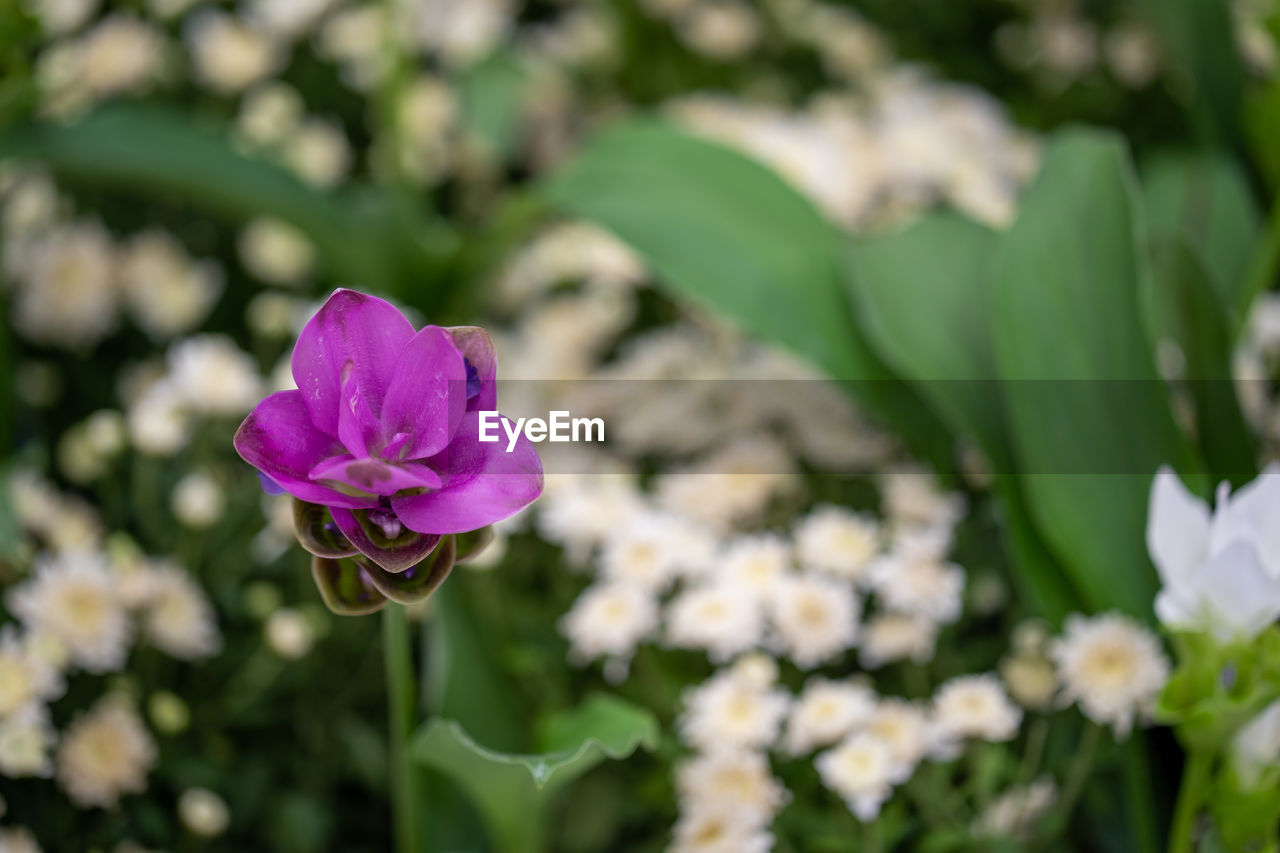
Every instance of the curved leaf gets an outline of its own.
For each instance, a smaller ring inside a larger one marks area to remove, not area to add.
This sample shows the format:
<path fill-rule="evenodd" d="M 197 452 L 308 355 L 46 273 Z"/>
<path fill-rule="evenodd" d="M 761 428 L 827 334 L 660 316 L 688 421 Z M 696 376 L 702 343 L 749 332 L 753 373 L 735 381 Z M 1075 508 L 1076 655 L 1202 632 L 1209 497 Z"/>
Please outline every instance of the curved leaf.
<path fill-rule="evenodd" d="M 467 792 L 482 813 L 498 848 L 509 853 L 537 850 L 542 846 L 548 805 L 555 792 L 607 758 L 624 759 L 640 748 L 655 749 L 659 736 L 658 722 L 651 712 L 616 698 L 597 694 L 579 708 L 548 720 L 544 734 L 546 752 L 535 754 L 515 754 L 493 751 L 475 742 L 458 722 L 438 718 L 428 722 L 414 737 L 410 748 L 415 760 L 438 771 Z"/>
<path fill-rule="evenodd" d="M 1149 619 L 1156 581 L 1143 545 L 1148 485 L 1158 466 L 1168 463 L 1185 472 L 1199 472 L 1198 461 L 1174 422 L 1168 390 L 1158 376 L 1147 340 L 1140 300 L 1140 282 L 1149 274 L 1140 244 L 1142 225 L 1123 143 L 1108 134 L 1076 130 L 1059 135 L 1048 148 L 1041 173 L 1027 193 L 1017 222 L 999 239 L 993 268 L 996 366 L 1001 377 L 1013 445 L 1032 517 L 1093 610 L 1116 608 Z"/>
<path fill-rule="evenodd" d="M 949 438 L 920 398 L 894 376 L 867 344 L 852 315 L 841 277 L 841 247 L 833 229 L 802 196 L 766 167 L 720 145 L 695 138 L 655 120 L 637 120 L 601 134 L 542 187 L 543 194 L 559 211 L 603 225 L 637 250 L 666 287 L 732 319 L 749 332 L 781 344 L 806 357 L 836 380 L 851 380 L 848 389 L 904 435 L 920 451 L 936 461 L 950 458 Z"/>

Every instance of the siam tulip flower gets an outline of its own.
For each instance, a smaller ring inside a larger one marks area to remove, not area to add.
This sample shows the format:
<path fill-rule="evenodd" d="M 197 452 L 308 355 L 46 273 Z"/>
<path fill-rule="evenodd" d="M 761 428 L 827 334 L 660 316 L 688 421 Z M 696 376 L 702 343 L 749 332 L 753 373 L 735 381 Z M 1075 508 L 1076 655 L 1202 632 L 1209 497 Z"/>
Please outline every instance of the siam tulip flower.
<path fill-rule="evenodd" d="M 540 494 L 543 480 L 540 459 L 523 434 L 510 453 L 503 442 L 479 442 L 479 413 L 496 409 L 496 358 L 490 336 L 481 328 L 426 326 L 418 332 L 388 301 L 339 288 L 304 327 L 293 352 L 291 366 L 298 389 L 274 393 L 259 403 L 237 431 L 234 442 L 238 453 L 274 484 L 295 498 L 295 526 L 302 544 L 314 555 L 313 570 L 327 604 L 342 612 L 372 612 L 391 599 L 405 601 L 424 599 L 443 580 L 455 561 L 475 554 L 491 534 L 488 526 L 521 510 Z"/>
<path fill-rule="evenodd" d="M 1156 613 L 1163 624 L 1172 629 L 1212 633 L 1218 640 L 1250 639 L 1280 618 L 1280 466 L 1273 465 L 1233 496 L 1225 482 L 1219 488 L 1216 507 L 1211 515 L 1208 505 L 1191 494 L 1168 467 L 1160 469 L 1153 483 L 1147 532 L 1148 548 L 1164 585 L 1155 602 Z"/>

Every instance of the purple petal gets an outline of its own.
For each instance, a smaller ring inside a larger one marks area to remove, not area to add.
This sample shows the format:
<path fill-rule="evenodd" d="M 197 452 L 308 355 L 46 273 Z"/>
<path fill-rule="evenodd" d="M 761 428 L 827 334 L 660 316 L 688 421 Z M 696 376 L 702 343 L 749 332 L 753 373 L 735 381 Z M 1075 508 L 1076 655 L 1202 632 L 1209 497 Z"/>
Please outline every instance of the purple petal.
<path fill-rule="evenodd" d="M 272 496 L 276 496 L 287 493 L 282 487 L 265 474 L 259 471 L 258 474 L 262 490 L 267 494 Z"/>
<path fill-rule="evenodd" d="M 412 324 L 393 306 L 384 300 L 345 289 L 335 291 L 302 330 L 292 356 L 292 372 L 312 420 L 319 429 L 336 438 L 339 434 L 339 413 L 343 398 L 342 383 L 344 371 L 349 370 L 357 390 L 375 417 L 379 416 L 386 391 L 397 368 L 397 358 L 414 335 Z"/>
<path fill-rule="evenodd" d="M 338 437 L 349 453 L 358 457 L 370 456 L 370 448 L 380 445 L 381 425 L 371 411 L 367 402 L 357 387 L 354 371 L 348 369 L 341 383 L 342 396 L 338 417 Z"/>
<path fill-rule="evenodd" d="M 311 479 L 339 484 L 367 494 L 388 496 L 402 490 L 420 488 L 436 489 L 442 485 L 441 477 L 428 466 L 420 463 L 408 463 L 392 464 L 376 458 L 366 457 L 358 458 L 345 453 L 322 461 L 309 470 L 308 474 Z"/>
<path fill-rule="evenodd" d="M 318 430 L 312 423 L 300 392 L 292 390 L 272 394 L 259 403 L 237 430 L 233 444 L 242 458 L 295 497 L 313 503 L 352 508 L 366 507 L 378 504 L 375 499 L 347 495 L 326 486 L 311 482 L 308 473 L 325 458 L 344 452 L 342 446 L 331 437 Z"/>
<path fill-rule="evenodd" d="M 409 433 L 410 439 L 398 450 L 397 459 L 419 459 L 436 454 L 448 445 L 457 428 L 466 406 L 466 371 L 464 359 L 448 333 L 438 326 L 427 326 L 417 333 L 400 355 L 382 407 L 382 419 L 386 434 Z"/>
<path fill-rule="evenodd" d="M 408 527 L 419 532 L 447 534 L 473 530 L 506 518 L 530 503 L 541 493 L 543 480 L 540 460 L 531 443 L 522 434 L 511 453 L 506 453 L 506 441 L 480 443 L 478 439 L 478 412 L 468 412 L 464 417 L 453 440 L 443 452 L 425 461 L 434 470 L 441 472 L 443 483 L 440 489 L 425 494 L 396 496 L 391 501 L 397 516 Z"/>
<path fill-rule="evenodd" d="M 496 410 L 496 384 L 497 362 L 496 351 L 491 337 L 485 329 L 475 326 L 448 327 L 446 330 L 452 337 L 455 344 L 473 370 L 479 383 L 478 393 L 473 395 L 468 387 L 467 411 Z"/>
<path fill-rule="evenodd" d="M 394 573 L 402 572 L 419 563 L 431 553 L 440 542 L 442 536 L 434 534 L 420 534 L 407 528 L 397 531 L 393 528 L 389 530 L 379 524 L 376 515 L 384 510 L 368 510 L 363 523 L 356 513 L 340 508 L 334 508 L 329 511 L 339 529 L 351 544 L 372 561 L 387 571 Z M 386 510 L 385 515 L 395 522 L 393 514 Z"/>

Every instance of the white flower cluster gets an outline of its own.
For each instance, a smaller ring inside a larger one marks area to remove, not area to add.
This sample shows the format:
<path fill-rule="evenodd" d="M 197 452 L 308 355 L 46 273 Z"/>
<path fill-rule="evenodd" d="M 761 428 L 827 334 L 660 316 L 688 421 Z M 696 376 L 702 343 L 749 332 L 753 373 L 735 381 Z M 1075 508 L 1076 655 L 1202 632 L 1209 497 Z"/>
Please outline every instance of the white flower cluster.
<path fill-rule="evenodd" d="M 17 621 L 0 626 L 0 775 L 12 778 L 55 775 L 70 798 L 80 807 L 112 808 L 123 794 L 144 791 L 147 774 L 157 758 L 153 739 L 132 704 L 122 696 L 108 692 L 92 709 L 76 717 L 61 735 L 53 728 L 47 706 L 62 695 L 67 679 L 77 671 L 99 674 L 123 672 L 134 640 L 142 639 L 166 654 L 182 660 L 199 660 L 216 654 L 222 645 L 212 606 L 189 573 L 173 563 L 143 557 L 129 541 L 117 537 L 104 547 L 96 517 L 28 473 L 13 477 L 10 496 L 20 522 L 53 549 L 37 555 L 32 574 L 6 589 L 4 605 Z M 66 526 L 79 531 L 73 535 L 50 535 Z"/>
<path fill-rule="evenodd" d="M 153 339 L 162 340 L 189 331 L 205 319 L 222 290 L 222 271 L 211 261 L 193 260 L 170 234 L 156 230 L 145 231 L 124 242 L 117 242 L 101 224 L 89 219 L 70 220 L 64 214 L 67 205 L 47 177 L 38 172 L 8 172 L 0 180 L 0 196 L 5 279 L 12 290 L 12 323 L 19 333 L 34 343 L 83 350 L 92 347 L 118 327 L 122 312 Z"/>

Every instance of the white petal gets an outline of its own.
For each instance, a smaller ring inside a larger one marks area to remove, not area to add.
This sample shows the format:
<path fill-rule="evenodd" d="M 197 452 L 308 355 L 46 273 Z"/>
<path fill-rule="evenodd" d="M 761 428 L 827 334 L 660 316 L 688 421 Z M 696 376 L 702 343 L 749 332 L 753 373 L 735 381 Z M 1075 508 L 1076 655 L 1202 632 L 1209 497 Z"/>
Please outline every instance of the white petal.
<path fill-rule="evenodd" d="M 1280 466 L 1273 462 L 1254 480 L 1236 492 L 1225 509 L 1226 522 L 1222 532 L 1215 530 L 1215 548 L 1224 547 L 1237 539 L 1247 539 L 1256 546 L 1263 565 L 1272 577 L 1280 578 Z"/>
<path fill-rule="evenodd" d="M 1152 484 L 1147 531 L 1147 543 L 1150 554 L 1165 585 L 1170 586 L 1187 581 L 1208 557 L 1210 519 L 1207 505 L 1189 492 L 1171 468 L 1164 466 L 1157 473 Z"/>
<path fill-rule="evenodd" d="M 1280 618 L 1280 580 L 1272 578 L 1265 569 L 1254 546 L 1248 542 L 1241 541 L 1233 544 L 1214 558 L 1197 577 L 1196 586 L 1211 610 L 1213 623 L 1210 627 L 1220 639 L 1239 638 L 1252 638 Z"/>

